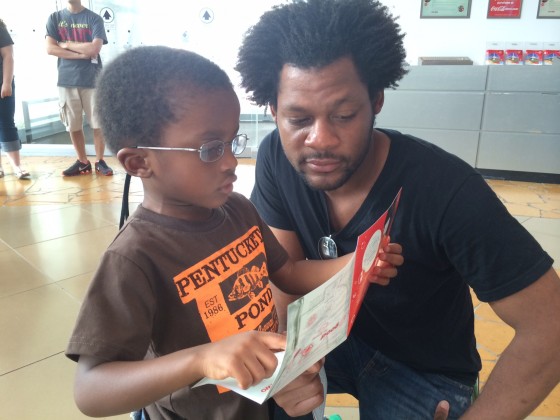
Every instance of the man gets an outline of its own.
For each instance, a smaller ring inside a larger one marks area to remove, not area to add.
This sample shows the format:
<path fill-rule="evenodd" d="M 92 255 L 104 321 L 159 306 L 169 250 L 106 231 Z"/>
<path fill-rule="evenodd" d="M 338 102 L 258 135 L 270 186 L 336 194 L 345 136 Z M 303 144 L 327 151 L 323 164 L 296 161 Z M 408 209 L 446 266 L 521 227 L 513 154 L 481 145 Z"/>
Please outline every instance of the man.
<path fill-rule="evenodd" d="M 77 161 L 70 167 L 63 172 L 63 176 L 73 176 L 90 173 L 92 168 L 86 154 L 85 139 L 83 128 L 83 115 L 84 111 L 93 132 L 94 143 L 96 157 L 95 170 L 98 174 L 106 176 L 113 175 L 113 170 L 103 161 L 105 146 L 103 136 L 96 117 L 94 105 L 95 79 L 102 66 L 100 54 L 102 46 L 107 43 L 103 21 L 101 17 L 83 6 L 80 0 L 68 0 L 67 8 L 50 15 L 47 22 L 46 46 L 48 54 L 58 57 L 58 80 L 60 113 L 62 121 L 66 127 L 77 155 Z"/>
<path fill-rule="evenodd" d="M 387 209 L 401 186 L 403 191 L 392 228 L 392 241 L 402 244 L 405 263 L 387 286 L 371 285 L 349 339 L 327 356 L 326 365 L 330 393 L 350 393 L 359 400 L 361 419 L 396 419 L 431 418 L 440 401 L 449 401 L 449 418 L 479 419 L 524 418 L 547 396 L 560 379 L 560 280 L 552 268 L 552 259 L 508 212 L 476 170 L 454 156 L 425 141 L 390 130 L 374 128 L 375 116 L 382 111 L 385 89 L 395 87 L 406 72 L 402 32 L 386 7 L 372 0 L 312 0 L 283 5 L 265 13 L 245 37 L 239 53 L 237 66 L 243 86 L 257 105 L 269 106 L 277 127 L 259 146 L 252 201 L 293 259 L 320 259 L 318 241 L 325 236 L 335 240 L 339 256 L 354 251 L 357 237 Z M 474 334 L 474 315 L 469 287 L 515 330 L 515 337 L 499 359 L 478 399 L 471 406 L 471 396 L 481 365 Z M 279 307 L 280 293 L 274 296 Z"/>

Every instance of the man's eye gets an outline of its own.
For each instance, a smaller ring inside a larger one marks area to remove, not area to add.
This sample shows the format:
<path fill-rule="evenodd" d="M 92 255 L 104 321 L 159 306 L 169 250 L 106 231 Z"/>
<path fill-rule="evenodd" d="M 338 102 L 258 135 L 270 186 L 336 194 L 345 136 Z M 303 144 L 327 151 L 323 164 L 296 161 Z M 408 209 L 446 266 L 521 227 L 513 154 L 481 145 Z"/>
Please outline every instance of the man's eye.
<path fill-rule="evenodd" d="M 334 118 L 337 120 L 343 121 L 347 121 L 353 119 L 355 115 L 356 114 L 346 114 L 344 115 L 336 115 Z"/>
<path fill-rule="evenodd" d="M 291 125 L 298 126 L 303 126 L 305 125 L 309 122 L 309 118 L 291 118 L 288 120 Z"/>

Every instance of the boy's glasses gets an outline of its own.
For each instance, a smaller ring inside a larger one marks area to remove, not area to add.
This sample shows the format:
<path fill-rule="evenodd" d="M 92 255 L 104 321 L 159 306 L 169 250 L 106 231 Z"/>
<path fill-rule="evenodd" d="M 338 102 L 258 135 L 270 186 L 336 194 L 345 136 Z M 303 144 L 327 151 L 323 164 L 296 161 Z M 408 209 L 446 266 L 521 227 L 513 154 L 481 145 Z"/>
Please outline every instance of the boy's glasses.
<path fill-rule="evenodd" d="M 208 163 L 214 162 L 220 159 L 224 154 L 227 145 L 231 145 L 231 149 L 234 155 L 240 155 L 245 150 L 248 139 L 247 134 L 239 134 L 230 141 L 226 142 L 219 140 L 214 140 L 204 144 L 199 148 L 182 148 L 168 147 L 146 146 L 137 146 L 137 148 L 141 149 L 164 150 L 198 152 L 201 161 Z"/>

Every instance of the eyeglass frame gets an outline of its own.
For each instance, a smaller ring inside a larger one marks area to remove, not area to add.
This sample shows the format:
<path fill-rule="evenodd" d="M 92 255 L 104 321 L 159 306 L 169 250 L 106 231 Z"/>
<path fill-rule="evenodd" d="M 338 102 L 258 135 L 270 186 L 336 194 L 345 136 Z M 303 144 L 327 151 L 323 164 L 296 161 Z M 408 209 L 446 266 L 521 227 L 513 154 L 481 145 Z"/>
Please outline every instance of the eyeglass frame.
<path fill-rule="evenodd" d="M 213 140 L 204 144 L 199 148 L 184 148 L 174 147 L 152 146 L 136 146 L 136 148 L 141 149 L 157 150 L 172 151 L 179 151 L 198 152 L 200 160 L 205 163 L 212 163 L 217 161 L 221 159 L 224 155 L 226 148 L 225 146 L 229 144 L 232 148 L 232 153 L 236 156 L 240 155 L 245 150 L 247 143 L 249 139 L 247 134 L 238 134 L 230 141 L 225 142 L 221 140 Z M 223 147 L 220 155 L 216 159 L 212 160 L 204 160 L 202 157 L 202 153 L 207 151 L 213 147 L 210 147 L 219 144 Z M 237 152 L 233 150 L 234 142 L 238 145 L 240 144 L 239 141 L 240 137 L 244 139 L 242 149 L 237 151 Z"/>
<path fill-rule="evenodd" d="M 319 237 L 318 246 L 318 253 L 322 260 L 334 259 L 338 257 L 338 252 L 336 243 L 332 237 L 332 235 L 327 236 Z M 327 249 L 328 253 L 324 253 L 323 249 Z"/>

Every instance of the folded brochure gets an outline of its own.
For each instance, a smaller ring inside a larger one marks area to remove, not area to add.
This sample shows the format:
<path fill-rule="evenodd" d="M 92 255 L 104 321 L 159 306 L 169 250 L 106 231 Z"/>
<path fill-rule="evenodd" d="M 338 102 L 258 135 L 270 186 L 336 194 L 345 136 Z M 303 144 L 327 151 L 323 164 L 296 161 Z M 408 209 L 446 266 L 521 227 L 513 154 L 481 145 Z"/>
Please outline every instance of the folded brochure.
<path fill-rule="evenodd" d="M 278 365 L 273 375 L 257 384 L 246 389 L 241 389 L 234 378 L 219 380 L 204 378 L 192 387 L 208 384 L 216 384 L 232 390 L 258 403 L 262 403 L 275 394 L 335 348 L 347 339 L 370 283 L 366 279 L 371 269 L 377 264 L 380 251 L 388 242 L 388 237 L 401 195 L 402 187 L 390 206 L 373 225 L 358 237 L 354 255 L 347 265 L 322 285 L 288 305 L 287 326 L 287 343 L 285 351 L 277 352 Z"/>

